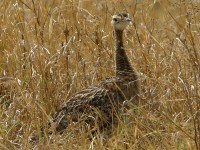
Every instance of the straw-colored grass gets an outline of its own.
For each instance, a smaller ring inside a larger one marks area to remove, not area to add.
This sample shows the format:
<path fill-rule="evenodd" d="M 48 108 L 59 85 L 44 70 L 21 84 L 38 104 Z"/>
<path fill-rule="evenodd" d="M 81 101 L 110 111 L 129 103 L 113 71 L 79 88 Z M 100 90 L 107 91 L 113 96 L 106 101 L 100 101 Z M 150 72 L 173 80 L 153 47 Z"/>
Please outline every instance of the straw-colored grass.
<path fill-rule="evenodd" d="M 80 124 L 70 125 L 62 135 L 39 137 L 39 141 L 35 148 L 42 149 L 82 149 L 121 149 L 188 149 L 200 149 L 200 40 L 199 35 L 200 5 L 199 1 L 185 0 L 180 1 L 166 0 L 156 2 L 145 0 L 123 0 L 108 0 L 104 1 L 96 0 L 19 0 L 0 0 L 0 7 L 0 129 L 0 149 L 30 149 L 29 137 L 35 131 L 39 131 L 41 126 L 46 124 L 58 107 L 73 94 L 83 88 L 96 83 L 106 77 L 114 75 L 114 57 L 112 28 L 110 24 L 111 16 L 118 11 L 128 11 L 134 21 L 125 32 L 125 46 L 130 60 L 141 74 L 142 91 L 141 98 L 141 103 L 136 112 L 131 110 L 123 117 L 111 136 L 104 143 L 100 134 L 92 141 L 88 140 L 87 135 Z"/>

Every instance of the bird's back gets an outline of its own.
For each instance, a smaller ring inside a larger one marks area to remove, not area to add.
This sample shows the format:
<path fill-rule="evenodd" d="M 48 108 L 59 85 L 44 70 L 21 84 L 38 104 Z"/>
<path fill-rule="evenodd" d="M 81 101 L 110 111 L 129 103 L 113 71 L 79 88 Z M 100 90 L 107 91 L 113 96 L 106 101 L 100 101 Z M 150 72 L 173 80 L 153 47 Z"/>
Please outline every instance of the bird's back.
<path fill-rule="evenodd" d="M 84 89 L 76 94 L 70 99 L 62 105 L 61 109 L 54 115 L 54 122 L 56 122 L 56 130 L 59 132 L 63 131 L 67 127 L 70 122 L 75 122 L 81 120 L 79 119 L 84 119 L 84 121 L 92 127 L 94 124 L 98 124 L 100 128 L 103 128 L 103 126 L 108 126 L 108 124 L 113 124 L 113 117 L 114 119 L 117 112 L 118 111 L 120 107 L 121 108 L 125 98 L 119 86 L 119 85 L 123 83 L 118 79 L 116 78 L 109 78 L 104 81 L 101 82 L 97 85 L 92 86 L 88 88 Z"/>

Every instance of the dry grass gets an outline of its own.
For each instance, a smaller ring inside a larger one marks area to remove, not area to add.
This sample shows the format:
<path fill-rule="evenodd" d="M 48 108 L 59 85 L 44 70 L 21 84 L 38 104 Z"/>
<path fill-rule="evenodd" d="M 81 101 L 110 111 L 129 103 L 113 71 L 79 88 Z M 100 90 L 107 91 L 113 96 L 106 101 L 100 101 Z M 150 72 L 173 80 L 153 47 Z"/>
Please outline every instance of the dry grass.
<path fill-rule="evenodd" d="M 110 24 L 110 17 L 117 11 L 125 10 L 129 12 L 134 21 L 126 32 L 125 44 L 131 61 L 142 74 L 142 89 L 141 104 L 136 115 L 131 110 L 127 115 L 127 119 L 123 118 L 111 137 L 107 141 L 105 145 L 102 144 L 101 135 L 92 141 L 87 140 L 86 134 L 79 124 L 70 126 L 62 136 L 56 135 L 51 138 L 46 137 L 41 138 L 37 147 L 39 149 L 133 149 L 200 149 L 200 45 L 199 34 L 200 4 L 189 0 L 175 1 L 161 1 L 154 4 L 152 1 L 142 0 L 137 3 L 133 1 L 118 0 L 118 4 L 115 0 L 104 1 L 96 0 L 73 0 L 69 1 L 59 0 L 8 0 L 0 0 L 0 7 L 0 128 L 0 149 L 31 149 L 28 138 L 34 130 L 39 130 L 40 126 L 45 124 L 50 117 L 50 114 L 56 111 L 60 104 L 81 88 L 91 85 L 108 76 L 114 75 L 114 58 L 112 28 Z"/>

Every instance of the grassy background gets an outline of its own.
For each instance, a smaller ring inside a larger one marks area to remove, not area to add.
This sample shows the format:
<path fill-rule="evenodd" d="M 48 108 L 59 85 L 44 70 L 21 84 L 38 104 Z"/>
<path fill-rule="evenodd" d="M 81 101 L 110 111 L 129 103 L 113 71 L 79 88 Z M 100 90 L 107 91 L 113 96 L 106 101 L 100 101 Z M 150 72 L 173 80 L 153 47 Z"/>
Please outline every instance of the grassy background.
<path fill-rule="evenodd" d="M 112 28 L 110 24 L 111 16 L 118 11 L 125 11 L 129 12 L 133 22 L 125 32 L 125 46 L 130 60 L 141 74 L 142 89 L 141 102 L 137 115 L 130 111 L 128 115 L 129 121 L 122 120 L 112 136 L 107 141 L 106 146 L 102 144 L 101 136 L 93 141 L 88 141 L 84 130 L 77 124 L 70 126 L 62 136 L 56 135 L 51 138 L 44 137 L 39 139 L 38 149 L 134 149 L 200 149 L 200 54 L 199 25 L 200 15 L 200 5 L 197 1 L 183 0 L 156 1 L 140 0 L 136 1 L 132 0 L 110 0 L 106 1 L 94 0 L 65 0 L 0 0 L 0 6 L 0 129 L 0 149 L 30 149 L 31 146 L 28 141 L 29 136 L 47 122 L 51 113 L 55 112 L 64 101 L 77 91 L 109 76 L 114 75 L 114 56 Z"/>

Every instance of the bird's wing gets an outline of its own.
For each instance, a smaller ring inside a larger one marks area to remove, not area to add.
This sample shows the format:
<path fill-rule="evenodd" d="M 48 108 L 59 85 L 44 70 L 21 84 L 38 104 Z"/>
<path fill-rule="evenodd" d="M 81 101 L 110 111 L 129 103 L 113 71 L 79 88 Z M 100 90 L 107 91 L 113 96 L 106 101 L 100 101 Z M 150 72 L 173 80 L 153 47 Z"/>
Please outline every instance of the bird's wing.
<path fill-rule="evenodd" d="M 69 118 L 73 121 L 78 121 L 79 118 L 83 116 L 97 117 L 97 114 L 104 114 L 108 115 L 112 109 L 112 108 L 116 106 L 120 103 L 123 103 L 123 97 L 120 92 L 117 86 L 116 82 L 120 82 L 114 78 L 110 78 L 97 85 L 86 88 L 72 96 L 72 98 L 65 102 L 61 108 L 55 115 L 54 117 L 54 121 L 57 122 L 58 126 L 57 127 L 57 131 L 60 131 L 66 128 L 69 122 L 68 123 Z"/>

